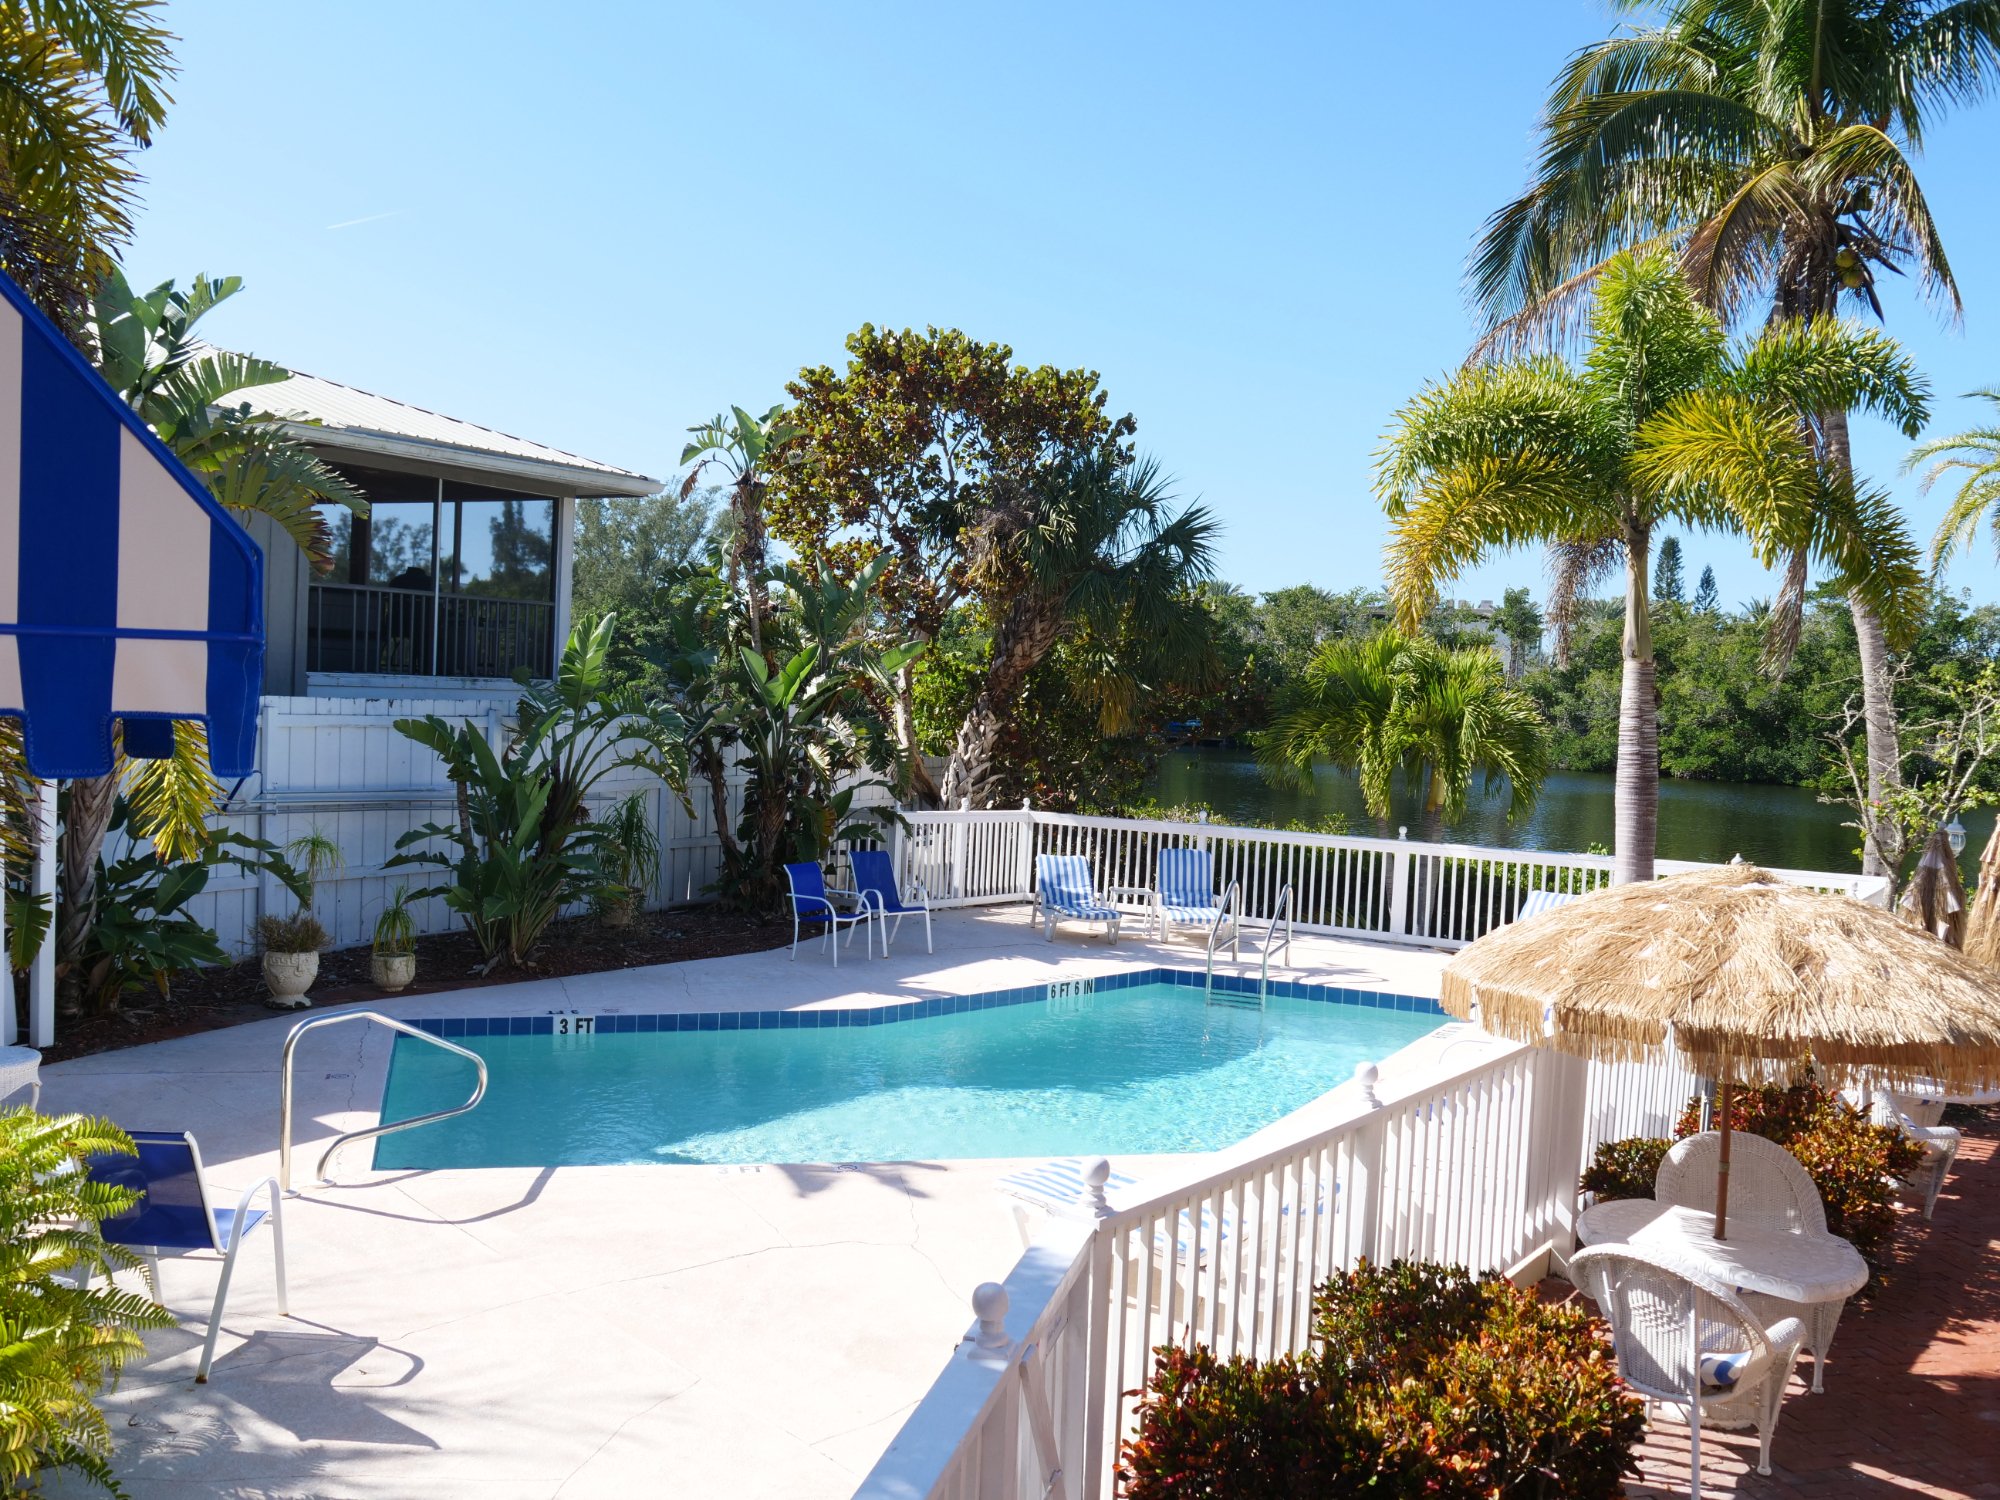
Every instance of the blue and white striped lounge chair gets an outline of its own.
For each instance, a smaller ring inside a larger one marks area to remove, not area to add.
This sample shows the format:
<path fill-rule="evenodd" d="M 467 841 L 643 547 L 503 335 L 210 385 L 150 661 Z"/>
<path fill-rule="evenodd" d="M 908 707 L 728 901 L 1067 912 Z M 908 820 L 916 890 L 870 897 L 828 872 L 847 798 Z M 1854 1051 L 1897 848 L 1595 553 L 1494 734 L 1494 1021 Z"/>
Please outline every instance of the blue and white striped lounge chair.
<path fill-rule="evenodd" d="M 1549 911 L 1578 899 L 1584 893 L 1576 892 L 1565 892 L 1538 889 L 1528 893 L 1515 915 L 1514 921 L 1523 920 Z"/>
<path fill-rule="evenodd" d="M 1121 913 L 1098 895 L 1088 861 L 1083 855 L 1037 855 L 1036 915 L 1044 923 L 1047 940 L 1052 942 L 1056 923 L 1060 920 L 1101 922 L 1105 924 L 1107 941 L 1117 943 Z"/>
<path fill-rule="evenodd" d="M 208 1380 L 237 1255 L 243 1241 L 269 1219 L 274 1247 L 277 1305 L 280 1316 L 288 1316 L 280 1190 L 275 1178 L 266 1178 L 243 1193 L 234 1210 L 215 1208 L 211 1205 L 197 1145 L 191 1133 L 131 1131 L 137 1156 L 109 1153 L 91 1157 L 87 1167 L 91 1180 L 136 1191 L 140 1200 L 127 1212 L 102 1221 L 103 1240 L 130 1248 L 144 1256 L 150 1288 L 158 1298 L 158 1258 L 210 1250 L 224 1257 L 196 1376 L 198 1384 Z M 260 1194 L 268 1194 L 268 1210 L 250 1206 Z"/>
<path fill-rule="evenodd" d="M 894 931 L 899 931 L 902 917 L 922 915 L 928 953 L 934 953 L 928 897 L 921 883 L 913 884 L 915 904 L 907 903 L 900 893 L 890 854 L 880 850 L 855 849 L 849 856 L 860 901 L 872 908 L 882 936 L 884 957 L 888 956 L 892 930 L 888 923 L 894 919 Z"/>
<path fill-rule="evenodd" d="M 1169 938 L 1177 928 L 1192 928 L 1204 933 L 1226 922 L 1233 930 L 1236 924 L 1234 916 L 1224 916 L 1221 899 L 1214 890 L 1212 853 L 1207 849 L 1163 848 L 1158 852 L 1156 885 L 1152 893 L 1155 938 Z"/>
<path fill-rule="evenodd" d="M 823 930 L 837 969 L 839 946 L 837 939 L 839 929 L 844 926 L 849 929 L 848 942 L 851 947 L 854 927 L 871 923 L 873 908 L 852 891 L 827 888 L 821 867 L 812 861 L 784 865 L 789 891 L 789 901 L 794 923 L 791 957 L 794 962 L 802 929 L 816 923 L 824 924 Z M 837 896 L 857 904 L 852 910 L 843 910 L 830 899 Z M 872 933 L 868 938 L 868 953 L 873 957 Z"/>

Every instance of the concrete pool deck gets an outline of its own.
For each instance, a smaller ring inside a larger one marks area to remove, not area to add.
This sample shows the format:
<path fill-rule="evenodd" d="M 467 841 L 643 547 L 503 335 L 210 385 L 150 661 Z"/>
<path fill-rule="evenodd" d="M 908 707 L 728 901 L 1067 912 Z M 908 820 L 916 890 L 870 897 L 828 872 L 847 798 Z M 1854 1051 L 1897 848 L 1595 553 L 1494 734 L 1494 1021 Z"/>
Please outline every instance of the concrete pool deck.
<path fill-rule="evenodd" d="M 134 1500 L 225 1496 L 237 1500 L 378 1500 L 408 1496 L 543 1500 L 664 1494 L 842 1500 L 867 1472 L 965 1331 L 973 1286 L 1004 1275 L 1021 1248 L 1011 1209 L 994 1184 L 1022 1163 L 994 1160 L 843 1165 L 629 1166 L 371 1172 L 364 1144 L 334 1163 L 335 1187 L 313 1184 L 320 1150 L 337 1133 L 375 1123 L 391 1043 L 386 1029 L 358 1023 L 312 1035 L 298 1053 L 294 1184 L 306 1191 L 285 1205 L 292 1317 L 276 1316 L 267 1230 L 245 1243 L 210 1384 L 191 1378 L 217 1274 L 213 1257 L 163 1263 L 163 1298 L 186 1322 L 157 1336 L 106 1404 L 119 1447 L 113 1465 Z M 844 950 L 837 972 L 817 946 L 681 964 L 333 1007 L 412 1017 L 862 1007 L 1152 967 L 1201 968 L 1202 948 L 1126 937 L 1117 947 L 1072 927 L 1047 944 L 1021 907 L 938 914 L 934 957 L 907 922 L 890 960 Z M 129 1127 L 194 1131 L 221 1201 L 277 1169 L 279 1052 L 293 1015 L 48 1066 L 42 1109 L 99 1113 Z M 1432 997 L 1446 954 L 1301 935 L 1285 976 Z M 1118 1167 L 1141 1177 L 1180 1158 L 1123 1157 Z"/>

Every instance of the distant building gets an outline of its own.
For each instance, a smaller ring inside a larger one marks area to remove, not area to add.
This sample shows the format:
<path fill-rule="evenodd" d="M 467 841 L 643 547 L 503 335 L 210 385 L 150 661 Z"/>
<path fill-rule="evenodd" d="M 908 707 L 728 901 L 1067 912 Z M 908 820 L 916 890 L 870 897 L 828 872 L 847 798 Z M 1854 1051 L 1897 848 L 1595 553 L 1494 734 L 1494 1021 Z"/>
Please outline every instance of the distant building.
<path fill-rule="evenodd" d="M 273 523 L 255 518 L 249 528 L 266 553 L 266 693 L 273 696 L 462 697 L 514 692 L 513 672 L 549 675 L 569 625 L 576 499 L 649 495 L 661 486 L 652 478 L 311 375 L 298 375 L 251 393 L 259 409 L 300 419 L 291 434 L 339 471 L 371 500 L 369 517 L 334 510 L 335 568 L 320 578 Z"/>

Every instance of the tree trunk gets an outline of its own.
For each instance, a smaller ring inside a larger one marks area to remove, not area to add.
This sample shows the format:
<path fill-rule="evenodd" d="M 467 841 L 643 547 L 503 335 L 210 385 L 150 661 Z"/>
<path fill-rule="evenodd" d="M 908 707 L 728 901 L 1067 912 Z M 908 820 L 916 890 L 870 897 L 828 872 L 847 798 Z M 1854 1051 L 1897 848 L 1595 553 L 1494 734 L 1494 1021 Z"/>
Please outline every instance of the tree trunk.
<path fill-rule="evenodd" d="M 1883 623 L 1870 605 L 1858 594 L 1850 593 L 1849 603 L 1857 638 L 1863 699 L 1867 772 L 1866 803 L 1859 811 L 1864 839 L 1863 874 L 1894 875 L 1905 854 L 1901 825 L 1881 811 L 1885 797 L 1901 787 L 1900 753 L 1889 652 Z M 1824 445 L 1822 460 L 1830 482 L 1850 491 L 1853 483 L 1847 412 L 1838 410 L 1822 413 L 1818 422 Z"/>
<path fill-rule="evenodd" d="M 1027 676 L 1047 655 L 1059 638 L 1065 616 L 1064 595 L 1022 594 L 1015 599 L 994 638 L 992 661 L 957 736 L 941 789 L 942 804 L 949 809 L 969 800 L 974 808 L 988 807 L 995 790 L 995 757 L 1003 724 L 1018 702 Z"/>
<path fill-rule="evenodd" d="M 1658 715 L 1648 601 L 1648 529 L 1628 526 L 1625 544 L 1628 583 L 1624 632 L 1618 753 L 1614 805 L 1614 885 L 1654 879 L 1658 808 Z"/>
<path fill-rule="evenodd" d="M 741 576 L 747 599 L 747 620 L 752 649 L 760 656 L 764 654 L 764 627 L 770 614 L 770 599 L 762 575 L 768 564 L 768 548 L 759 495 L 753 473 L 746 472 L 735 488 L 733 507 L 736 513 L 736 534 L 733 547 L 735 565 Z"/>
<path fill-rule="evenodd" d="M 58 1009 L 65 1015 L 79 1015 L 84 1007 L 82 955 L 97 921 L 96 865 L 111 821 L 120 781 L 115 767 L 110 775 L 70 781 L 58 846 L 56 949 Z"/>

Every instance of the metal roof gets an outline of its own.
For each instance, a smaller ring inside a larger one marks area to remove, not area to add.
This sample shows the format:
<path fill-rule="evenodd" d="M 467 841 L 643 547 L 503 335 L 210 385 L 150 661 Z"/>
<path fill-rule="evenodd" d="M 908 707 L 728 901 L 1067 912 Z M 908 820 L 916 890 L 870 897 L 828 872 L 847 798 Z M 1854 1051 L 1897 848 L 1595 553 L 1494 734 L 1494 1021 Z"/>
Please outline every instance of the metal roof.
<path fill-rule="evenodd" d="M 410 459 L 543 485 L 579 496 L 649 495 L 662 488 L 657 479 L 295 370 L 287 380 L 234 393 L 229 401 L 249 401 L 256 409 L 301 422 L 294 435 L 309 445 L 337 456 Z"/>

